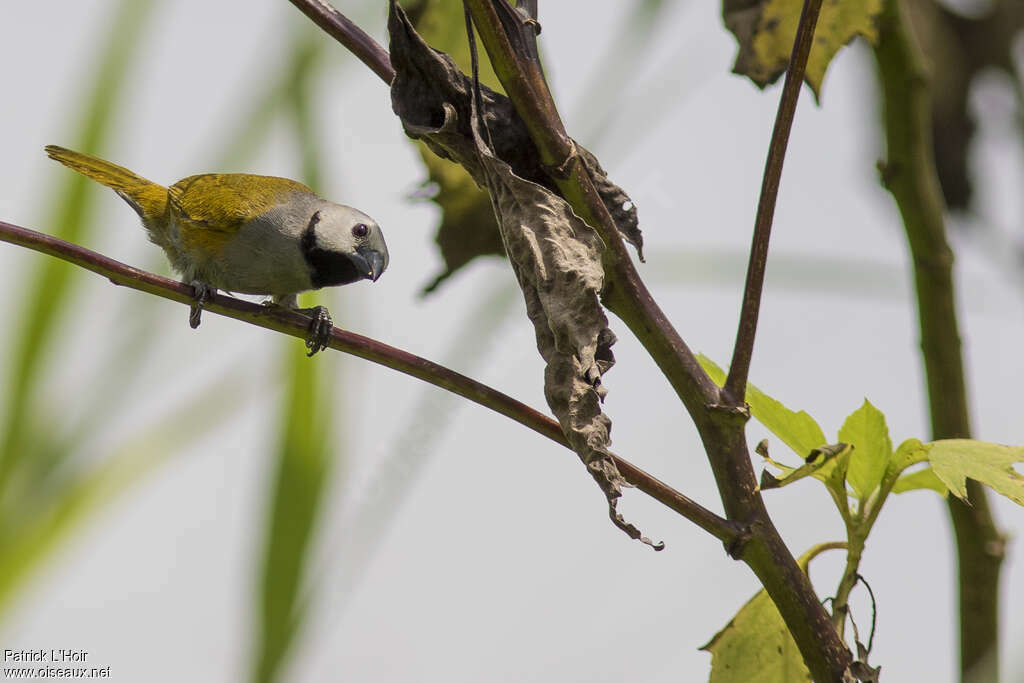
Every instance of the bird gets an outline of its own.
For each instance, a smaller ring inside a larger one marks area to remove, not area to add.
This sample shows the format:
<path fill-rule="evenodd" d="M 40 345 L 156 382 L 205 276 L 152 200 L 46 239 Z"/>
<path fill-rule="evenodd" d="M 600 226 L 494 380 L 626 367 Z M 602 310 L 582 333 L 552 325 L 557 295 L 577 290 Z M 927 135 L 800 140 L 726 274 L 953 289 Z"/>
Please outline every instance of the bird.
<path fill-rule="evenodd" d="M 311 314 L 312 320 L 306 346 L 310 357 L 327 346 L 334 324 L 324 306 L 298 309 L 297 293 L 366 280 L 376 281 L 388 266 L 389 254 L 380 226 L 366 214 L 354 208 L 324 200 L 305 184 L 286 178 L 238 173 L 209 173 L 189 176 L 166 188 L 123 167 L 100 158 L 54 145 L 44 147 L 49 157 L 111 189 L 137 212 L 151 242 L 162 248 L 172 267 L 196 293 L 188 319 L 193 329 L 199 326 L 202 308 L 217 291 L 271 296 L 267 303 Z"/>

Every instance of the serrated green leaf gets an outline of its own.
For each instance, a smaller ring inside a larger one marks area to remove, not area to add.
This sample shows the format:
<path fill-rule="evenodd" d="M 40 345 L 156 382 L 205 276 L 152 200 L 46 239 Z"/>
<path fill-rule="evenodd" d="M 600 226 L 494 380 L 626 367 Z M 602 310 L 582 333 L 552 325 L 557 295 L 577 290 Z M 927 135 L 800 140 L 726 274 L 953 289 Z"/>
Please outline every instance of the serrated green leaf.
<path fill-rule="evenodd" d="M 973 479 L 1019 504 L 1024 506 L 1024 477 L 1013 468 L 1013 463 L 1024 462 L 1024 447 L 1014 447 L 965 439 L 952 439 L 931 442 L 928 457 L 935 474 L 949 488 L 950 492 L 963 500 L 967 497 L 966 478 Z"/>
<path fill-rule="evenodd" d="M 861 407 L 846 419 L 838 434 L 839 441 L 851 444 L 854 449 L 851 455 L 847 475 L 847 481 L 853 489 L 858 498 L 865 500 L 880 484 L 893 453 L 892 445 L 884 415 L 865 398 Z"/>
<path fill-rule="evenodd" d="M 725 25 L 735 36 L 739 44 L 739 50 L 733 70 L 737 74 L 745 75 L 761 88 L 773 82 L 787 70 L 804 0 L 723 0 L 723 17 Z M 826 70 L 837 51 L 858 35 L 873 43 L 877 41 L 876 19 L 882 10 L 882 0 L 847 0 L 823 3 L 817 24 L 805 74 L 805 80 L 818 98 Z"/>
<path fill-rule="evenodd" d="M 891 489 L 893 493 L 901 493 L 914 490 L 929 489 L 933 490 L 945 497 L 948 493 L 949 489 L 935 473 L 932 468 L 928 467 L 899 477 L 896 481 Z"/>
<path fill-rule="evenodd" d="M 810 674 L 804 663 L 801 655 L 779 612 L 766 591 L 761 590 L 739 610 L 731 621 L 700 649 L 712 653 L 710 683 L 798 683 L 811 680 Z M 805 573 L 811 559 L 828 547 L 828 543 L 812 548 L 798 559 L 799 566 Z"/>
<path fill-rule="evenodd" d="M 810 681 L 810 674 L 803 661 L 796 644 L 776 607 L 766 592 L 762 590 L 743 606 L 731 621 L 706 644 L 700 648 L 712 654 L 709 683 L 768 683 Z"/>
<path fill-rule="evenodd" d="M 804 460 L 813 450 L 827 443 L 823 431 L 813 418 L 804 411 L 794 412 L 753 385 L 747 384 L 746 400 L 750 407 L 751 414 L 783 442 L 791 448 Z M 711 378 L 720 386 L 725 382 L 726 374 L 719 366 L 702 354 L 698 354 L 698 361 Z"/>

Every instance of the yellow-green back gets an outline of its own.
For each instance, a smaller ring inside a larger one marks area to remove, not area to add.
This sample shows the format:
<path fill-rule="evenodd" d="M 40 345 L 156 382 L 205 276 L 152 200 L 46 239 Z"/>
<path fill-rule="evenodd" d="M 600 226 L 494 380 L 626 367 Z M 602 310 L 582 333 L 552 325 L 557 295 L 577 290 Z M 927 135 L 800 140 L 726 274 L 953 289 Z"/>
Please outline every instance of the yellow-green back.
<path fill-rule="evenodd" d="M 202 174 L 184 178 L 169 188 L 172 209 L 179 219 L 201 225 L 210 230 L 234 232 L 242 225 L 280 204 L 291 194 L 315 194 L 311 189 L 302 183 L 284 178 L 246 174 Z"/>

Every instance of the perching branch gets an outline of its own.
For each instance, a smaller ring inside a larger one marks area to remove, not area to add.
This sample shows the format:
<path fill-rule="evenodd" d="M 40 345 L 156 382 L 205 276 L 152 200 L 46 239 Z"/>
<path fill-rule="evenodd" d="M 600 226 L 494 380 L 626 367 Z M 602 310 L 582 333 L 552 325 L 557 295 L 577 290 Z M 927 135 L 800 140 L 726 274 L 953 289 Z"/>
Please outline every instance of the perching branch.
<path fill-rule="evenodd" d="M 757 487 L 743 429 L 748 416 L 743 408 L 722 404 L 719 391 L 653 299 L 640 278 L 614 224 L 562 124 L 538 62 L 531 59 L 522 43 L 522 16 L 504 0 L 466 0 L 474 22 L 504 88 L 526 126 L 549 176 L 577 215 L 595 230 L 605 244 L 603 255 L 606 284 L 601 301 L 627 323 L 661 369 L 694 420 L 708 455 L 728 519 L 749 531 L 727 548 L 734 557 L 741 558 L 752 568 L 778 608 L 814 677 L 822 681 L 842 681 L 852 658 L 808 580 L 772 524 Z"/>
<path fill-rule="evenodd" d="M 328 347 L 390 368 L 459 395 L 509 418 L 565 447 L 570 448 L 557 422 L 524 404 L 490 387 L 441 365 L 367 337 L 335 328 Z M 82 247 L 48 235 L 0 221 L 0 240 L 28 248 L 63 260 L 108 278 L 112 283 L 188 305 L 193 302 L 194 292 L 191 286 L 137 269 Z M 727 544 L 738 542 L 746 533 L 743 526 L 724 519 L 627 461 L 616 456 L 616 466 L 628 482 Z M 203 308 L 211 312 L 302 339 L 308 336 L 309 318 L 301 313 L 275 307 L 271 308 L 217 293 Z"/>
<path fill-rule="evenodd" d="M 388 52 L 383 48 L 370 36 L 336 9 L 322 0 L 289 0 L 318 26 L 344 46 L 362 61 L 387 84 L 390 84 L 395 72 L 390 63 Z"/>
<path fill-rule="evenodd" d="M 883 184 L 892 194 L 901 213 L 913 261 L 918 310 L 933 438 L 969 438 L 970 426 L 960 338 L 956 313 L 953 274 L 953 254 L 946 240 L 944 205 L 933 156 L 931 102 L 925 57 L 910 25 L 903 2 L 887 0 L 879 24 L 879 40 L 875 52 L 881 82 L 887 142 L 887 161 L 879 164 Z M 963 682 L 998 681 L 999 639 L 999 576 L 1006 543 L 993 518 L 985 488 L 968 479 L 968 505 L 951 496 L 948 503 L 957 544 L 959 567 L 961 673 Z"/>
<path fill-rule="evenodd" d="M 723 398 L 730 405 L 743 406 L 756 332 L 773 219 L 786 150 L 809 54 L 822 0 L 806 0 L 800 17 L 789 67 L 787 71 L 769 147 L 757 211 L 737 335 L 728 375 L 723 388 Z"/>

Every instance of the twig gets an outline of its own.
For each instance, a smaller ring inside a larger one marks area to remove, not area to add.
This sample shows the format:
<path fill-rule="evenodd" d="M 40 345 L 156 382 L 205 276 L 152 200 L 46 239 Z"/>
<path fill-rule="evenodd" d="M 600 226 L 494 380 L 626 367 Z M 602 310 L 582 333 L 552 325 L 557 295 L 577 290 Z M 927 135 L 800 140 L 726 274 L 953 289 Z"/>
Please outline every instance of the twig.
<path fill-rule="evenodd" d="M 289 0 L 295 6 L 321 28 L 344 46 L 362 61 L 387 84 L 391 83 L 395 73 L 390 63 L 388 52 L 370 36 L 330 4 L 322 0 Z"/>
<path fill-rule="evenodd" d="M 900 210 L 913 259 L 922 350 L 927 384 L 933 438 L 968 438 L 971 432 L 953 280 L 953 254 L 946 240 L 944 204 L 933 158 L 931 104 L 925 57 L 906 14 L 904 3 L 887 0 L 879 24 L 879 39 L 875 52 L 881 82 L 887 145 L 887 162 L 879 164 L 883 184 L 892 194 Z M 966 482 L 970 505 L 950 497 L 948 504 L 957 543 L 959 579 L 961 670 L 964 682 L 999 680 L 999 578 L 1006 540 L 995 523 L 985 488 L 970 479 Z"/>
<path fill-rule="evenodd" d="M 335 328 L 328 347 L 390 368 L 447 390 L 512 419 L 566 448 L 570 448 L 557 422 L 524 404 L 490 387 L 441 365 L 367 337 Z M 82 247 L 48 235 L 0 221 L 0 240 L 28 248 L 63 260 L 108 278 L 113 283 L 188 305 L 192 304 L 194 292 L 191 286 L 137 269 Z M 736 542 L 744 533 L 743 527 L 720 517 L 626 460 L 615 456 L 617 466 L 628 482 L 726 543 Z M 298 312 L 264 306 L 217 293 L 203 308 L 207 311 L 303 339 L 308 335 L 309 318 Z"/>
<path fill-rule="evenodd" d="M 743 405 L 759 315 L 771 230 L 786 150 L 822 0 L 805 0 L 796 35 L 789 68 L 786 75 L 769 147 L 755 222 L 747 274 L 736 340 L 727 378 L 723 388 L 723 398 L 728 405 L 737 406 Z"/>

